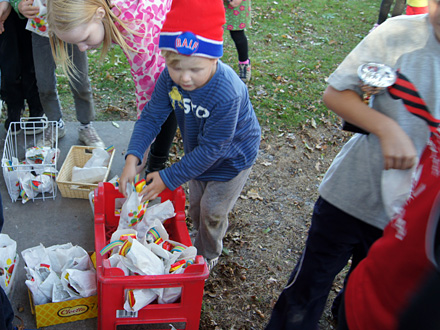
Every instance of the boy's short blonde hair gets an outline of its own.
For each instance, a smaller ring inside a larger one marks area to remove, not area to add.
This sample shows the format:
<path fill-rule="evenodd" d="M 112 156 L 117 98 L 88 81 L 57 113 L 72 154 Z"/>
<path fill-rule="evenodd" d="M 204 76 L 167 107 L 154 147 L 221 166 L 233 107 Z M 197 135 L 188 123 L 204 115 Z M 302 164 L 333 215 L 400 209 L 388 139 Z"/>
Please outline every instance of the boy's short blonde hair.
<path fill-rule="evenodd" d="M 173 66 L 178 64 L 181 60 L 181 59 L 186 57 L 186 56 L 176 53 L 172 51 L 165 50 L 161 50 L 161 55 L 165 58 L 167 65 L 171 65 Z"/>

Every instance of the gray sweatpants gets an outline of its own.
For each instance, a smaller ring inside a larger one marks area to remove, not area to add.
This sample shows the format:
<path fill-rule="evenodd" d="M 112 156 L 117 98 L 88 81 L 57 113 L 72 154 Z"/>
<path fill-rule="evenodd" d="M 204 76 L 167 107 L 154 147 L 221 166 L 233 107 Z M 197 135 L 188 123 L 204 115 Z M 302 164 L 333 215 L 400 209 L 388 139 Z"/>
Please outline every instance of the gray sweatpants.
<path fill-rule="evenodd" d="M 62 116 L 62 112 L 57 90 L 56 65 L 52 55 L 49 38 L 41 36 L 32 32 L 32 42 L 34 63 L 38 89 L 41 103 L 48 120 L 53 121 L 59 121 Z M 88 60 L 86 52 L 81 52 L 76 45 L 73 47 L 72 60 L 78 71 L 77 79 L 72 78 L 73 85 L 70 85 L 74 100 L 77 120 L 83 124 L 87 124 L 94 120 L 95 114 L 94 105 L 90 81 L 88 75 Z"/>
<path fill-rule="evenodd" d="M 203 256 L 207 259 L 213 259 L 220 256 L 223 248 L 222 240 L 226 233 L 228 226 L 228 215 L 235 204 L 243 188 L 251 170 L 250 168 L 240 172 L 237 176 L 230 180 L 225 182 L 213 181 L 205 181 L 189 180 L 189 214 L 193 222 L 193 226 L 197 233 L 195 238 L 194 245 L 197 249 L 198 254 Z"/>

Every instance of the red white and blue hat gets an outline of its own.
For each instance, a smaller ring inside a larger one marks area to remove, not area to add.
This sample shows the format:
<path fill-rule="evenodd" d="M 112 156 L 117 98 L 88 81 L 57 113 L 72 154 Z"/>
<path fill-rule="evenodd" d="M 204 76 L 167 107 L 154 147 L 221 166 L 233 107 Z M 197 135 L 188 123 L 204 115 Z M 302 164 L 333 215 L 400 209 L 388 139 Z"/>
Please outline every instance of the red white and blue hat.
<path fill-rule="evenodd" d="M 159 47 L 162 50 L 169 50 L 183 55 L 192 56 L 198 56 L 210 58 L 220 58 L 223 54 L 223 27 L 225 23 L 225 10 L 223 0 L 173 0 L 171 8 L 167 16 L 160 34 Z"/>

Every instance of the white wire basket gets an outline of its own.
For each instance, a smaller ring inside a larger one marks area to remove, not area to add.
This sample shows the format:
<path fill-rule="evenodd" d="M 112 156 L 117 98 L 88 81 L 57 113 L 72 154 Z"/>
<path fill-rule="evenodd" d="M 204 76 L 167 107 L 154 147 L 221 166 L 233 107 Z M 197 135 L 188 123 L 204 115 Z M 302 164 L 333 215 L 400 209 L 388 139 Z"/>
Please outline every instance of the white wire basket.
<path fill-rule="evenodd" d="M 5 140 L 2 158 L 2 163 L 3 175 L 10 197 L 13 202 L 20 200 L 24 203 L 31 199 L 33 201 L 38 200 L 55 199 L 57 192 L 56 178 L 57 170 L 57 163 L 59 155 L 58 142 L 58 126 L 56 121 L 48 121 L 46 117 L 27 117 L 21 119 L 20 122 L 11 122 Z M 48 145 L 48 141 L 54 141 L 52 145 Z"/>

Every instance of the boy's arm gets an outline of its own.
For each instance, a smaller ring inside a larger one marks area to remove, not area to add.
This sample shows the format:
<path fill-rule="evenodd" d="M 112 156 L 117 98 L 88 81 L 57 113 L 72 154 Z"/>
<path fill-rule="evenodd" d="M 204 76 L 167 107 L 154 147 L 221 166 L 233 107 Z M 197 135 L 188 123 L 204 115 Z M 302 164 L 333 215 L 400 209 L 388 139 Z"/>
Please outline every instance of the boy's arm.
<path fill-rule="evenodd" d="M 357 93 L 351 90 L 339 91 L 329 85 L 324 93 L 323 100 L 327 107 L 345 120 L 377 136 L 380 140 L 384 162 L 384 169 L 410 169 L 414 164 L 417 157 L 417 153 L 413 143 L 409 137 L 398 124 L 397 122 L 383 114 L 371 108 L 365 104 Z"/>

